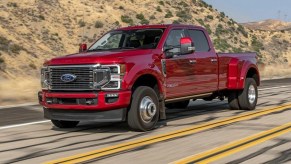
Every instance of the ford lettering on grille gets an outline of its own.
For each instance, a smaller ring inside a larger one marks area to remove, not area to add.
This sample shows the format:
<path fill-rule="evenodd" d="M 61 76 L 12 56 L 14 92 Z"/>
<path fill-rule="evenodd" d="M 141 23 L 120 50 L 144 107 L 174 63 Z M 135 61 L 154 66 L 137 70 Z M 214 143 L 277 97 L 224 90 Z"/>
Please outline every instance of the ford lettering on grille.
<path fill-rule="evenodd" d="M 77 76 L 73 74 L 64 74 L 61 76 L 61 80 L 64 82 L 69 83 L 67 82 L 72 82 L 76 80 Z"/>

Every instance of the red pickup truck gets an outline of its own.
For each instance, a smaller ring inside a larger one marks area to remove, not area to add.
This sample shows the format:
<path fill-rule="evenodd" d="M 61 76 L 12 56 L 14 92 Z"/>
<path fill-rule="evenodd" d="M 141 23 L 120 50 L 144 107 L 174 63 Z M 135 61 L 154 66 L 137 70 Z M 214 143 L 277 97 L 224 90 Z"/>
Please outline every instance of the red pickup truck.
<path fill-rule="evenodd" d="M 258 96 L 258 87 L 260 83 L 260 78 L 257 66 L 257 58 L 255 53 L 243 53 L 239 54 L 229 53 L 216 53 L 207 31 L 203 27 L 187 25 L 144 25 L 121 28 L 108 32 L 87 49 L 85 44 L 81 45 L 78 53 L 52 59 L 44 63 L 41 74 L 42 91 L 38 93 L 39 102 L 44 108 L 44 117 L 50 119 L 55 126 L 61 128 L 69 128 L 77 126 L 80 121 L 113 122 L 127 121 L 128 125 L 134 130 L 141 131 L 146 131 L 154 128 L 159 119 L 166 119 L 166 108 L 186 108 L 191 100 L 202 99 L 209 101 L 218 98 L 222 100 L 227 96 L 230 109 L 252 110 L 256 107 Z"/>

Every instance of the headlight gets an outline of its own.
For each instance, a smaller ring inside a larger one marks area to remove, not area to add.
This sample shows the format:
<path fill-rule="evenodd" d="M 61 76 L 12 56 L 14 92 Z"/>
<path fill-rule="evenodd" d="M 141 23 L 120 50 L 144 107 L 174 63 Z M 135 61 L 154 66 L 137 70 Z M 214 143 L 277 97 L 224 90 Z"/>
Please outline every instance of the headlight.
<path fill-rule="evenodd" d="M 41 85 L 42 89 L 48 89 L 49 85 L 48 78 L 49 80 L 49 72 L 47 67 L 43 67 L 42 69 L 41 67 Z"/>
<path fill-rule="evenodd" d="M 105 68 L 109 68 L 110 72 L 110 82 L 109 82 L 100 89 L 104 90 L 113 90 L 120 89 L 121 87 L 121 83 L 124 75 L 126 71 L 125 69 L 125 65 L 124 64 L 120 64 L 118 65 L 105 65 L 101 67 Z"/>

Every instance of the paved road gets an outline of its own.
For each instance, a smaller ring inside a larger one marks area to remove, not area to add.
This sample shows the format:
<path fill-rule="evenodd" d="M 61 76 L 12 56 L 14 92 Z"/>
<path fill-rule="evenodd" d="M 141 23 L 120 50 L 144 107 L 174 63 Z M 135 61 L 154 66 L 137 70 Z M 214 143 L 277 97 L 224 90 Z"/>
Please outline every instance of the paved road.
<path fill-rule="evenodd" d="M 217 101 L 207 102 L 200 100 L 191 103 L 187 109 L 176 109 L 167 111 L 168 120 L 159 122 L 159 128 L 153 131 L 144 133 L 130 131 L 125 123 L 103 124 L 98 124 L 90 122 L 83 123 L 77 128 L 66 130 L 62 130 L 51 126 L 50 122 L 43 122 L 41 107 L 37 105 L 11 108 L 0 108 L 0 163 L 40 163 L 67 157 L 71 159 L 85 161 L 84 163 L 161 163 L 182 162 L 189 159 L 197 159 L 197 154 L 202 153 L 215 153 L 214 147 L 220 150 L 227 148 L 223 153 L 205 158 L 217 163 L 291 163 L 291 140 L 290 127 L 287 123 L 291 122 L 291 113 L 290 106 L 278 108 L 276 107 L 291 103 L 291 79 L 274 80 L 263 81 L 260 90 L 258 106 L 258 111 L 262 110 L 266 113 L 250 113 L 243 111 L 228 110 L 227 101 Z M 249 137 L 252 141 L 245 142 Z M 254 139 L 257 135 L 261 136 Z M 225 120 L 220 123 L 219 120 Z M 269 132 L 270 129 L 275 131 Z M 228 145 L 230 143 L 235 145 Z M 82 155 L 78 154 L 86 153 Z"/>

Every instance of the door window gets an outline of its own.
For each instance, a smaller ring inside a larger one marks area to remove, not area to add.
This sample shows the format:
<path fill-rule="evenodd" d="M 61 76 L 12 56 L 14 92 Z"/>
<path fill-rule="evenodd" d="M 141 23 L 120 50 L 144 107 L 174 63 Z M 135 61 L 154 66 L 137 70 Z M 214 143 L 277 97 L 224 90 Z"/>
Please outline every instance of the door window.
<path fill-rule="evenodd" d="M 183 37 L 185 37 L 184 30 L 182 29 L 177 29 L 170 31 L 170 32 L 166 40 L 164 47 L 165 50 L 169 49 L 171 49 L 166 52 L 168 53 L 173 53 L 171 54 L 175 55 L 180 53 L 180 39 Z"/>

